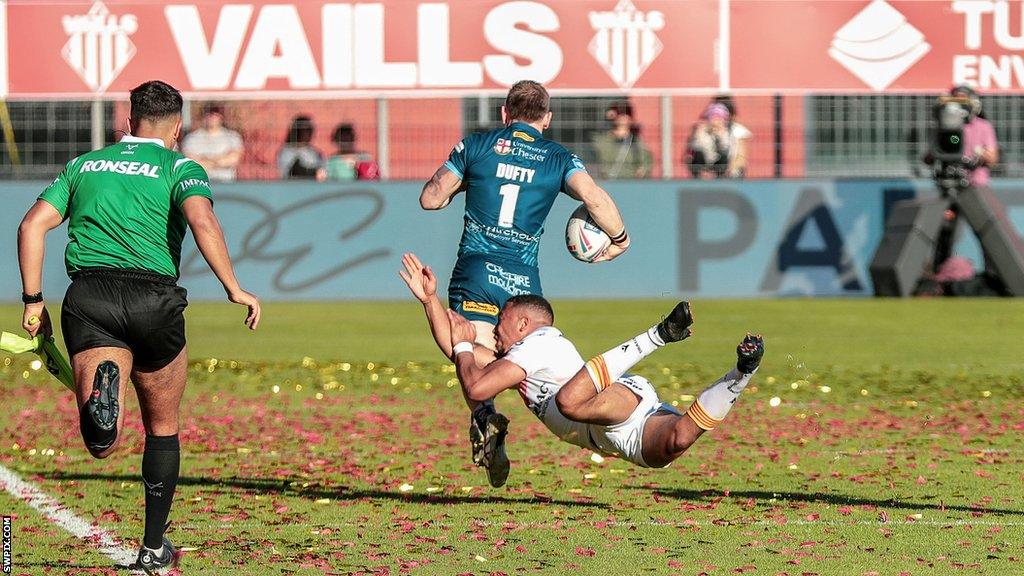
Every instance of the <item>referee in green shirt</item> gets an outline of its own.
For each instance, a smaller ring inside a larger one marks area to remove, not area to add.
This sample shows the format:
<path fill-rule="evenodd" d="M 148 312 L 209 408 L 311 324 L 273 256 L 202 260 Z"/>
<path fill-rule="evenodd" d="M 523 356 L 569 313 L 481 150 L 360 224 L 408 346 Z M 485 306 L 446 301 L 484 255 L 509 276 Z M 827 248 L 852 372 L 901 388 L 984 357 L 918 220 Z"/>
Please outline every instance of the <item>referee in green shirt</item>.
<path fill-rule="evenodd" d="M 130 91 L 129 134 L 118 143 L 74 158 L 32 206 L 18 229 L 18 253 L 25 305 L 23 326 L 31 336 L 52 331 L 41 288 L 46 233 L 68 220 L 68 243 L 64 257 L 71 282 L 62 305 L 61 324 L 75 379 L 82 437 L 92 456 L 103 459 L 114 450 L 124 418 L 122 407 L 129 377 L 136 389 L 146 434 L 142 471 L 145 494 L 145 532 L 136 567 L 148 572 L 174 564 L 175 552 L 164 533 L 179 473 L 178 419 L 181 400 L 186 383 L 187 360 L 183 311 L 187 307 L 186 290 L 177 285 L 182 240 L 188 225 L 200 250 L 232 302 L 249 308 L 244 324 L 254 331 L 261 320 L 258 298 L 241 289 L 235 277 L 223 234 L 212 208 L 212 196 L 205 169 L 172 149 L 181 132 L 182 97 L 176 89 L 160 81 L 149 81 Z"/>

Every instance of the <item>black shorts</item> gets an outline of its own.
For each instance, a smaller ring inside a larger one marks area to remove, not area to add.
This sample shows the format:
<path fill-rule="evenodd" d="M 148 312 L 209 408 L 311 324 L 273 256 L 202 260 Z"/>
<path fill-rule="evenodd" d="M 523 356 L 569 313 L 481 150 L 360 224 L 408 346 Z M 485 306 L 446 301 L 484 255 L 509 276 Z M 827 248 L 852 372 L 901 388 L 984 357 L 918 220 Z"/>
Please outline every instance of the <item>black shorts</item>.
<path fill-rule="evenodd" d="M 152 371 L 162 368 L 171 362 L 185 346 L 185 325 L 183 313 L 187 305 L 187 290 L 176 285 L 174 278 L 144 271 L 109 269 L 80 270 L 72 275 L 72 282 L 65 296 L 61 315 L 62 331 L 69 355 L 73 356 L 82 351 L 99 347 L 116 347 L 132 351 L 134 367 Z"/>

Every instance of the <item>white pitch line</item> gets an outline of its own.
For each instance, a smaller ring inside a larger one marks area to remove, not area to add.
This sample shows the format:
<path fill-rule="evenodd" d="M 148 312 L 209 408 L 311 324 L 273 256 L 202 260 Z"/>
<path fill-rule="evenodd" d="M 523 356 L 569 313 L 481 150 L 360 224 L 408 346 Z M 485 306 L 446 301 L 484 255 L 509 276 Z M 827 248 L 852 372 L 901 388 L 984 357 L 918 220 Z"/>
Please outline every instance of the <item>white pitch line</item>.
<path fill-rule="evenodd" d="M 110 533 L 94 525 L 77 515 L 52 497 L 44 493 L 38 486 L 21 478 L 14 472 L 0 464 L 0 483 L 7 492 L 41 513 L 46 519 L 77 538 L 99 547 L 99 551 L 120 566 L 129 566 L 136 560 L 136 554 L 120 545 L 119 541 Z M 142 574 L 134 570 L 132 574 Z"/>

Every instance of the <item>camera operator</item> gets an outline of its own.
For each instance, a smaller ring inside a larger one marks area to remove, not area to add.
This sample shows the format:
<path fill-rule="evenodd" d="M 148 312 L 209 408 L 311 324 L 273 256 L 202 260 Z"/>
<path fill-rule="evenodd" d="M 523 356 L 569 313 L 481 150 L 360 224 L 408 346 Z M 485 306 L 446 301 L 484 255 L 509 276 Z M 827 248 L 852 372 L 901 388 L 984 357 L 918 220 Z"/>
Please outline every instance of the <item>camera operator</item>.
<path fill-rule="evenodd" d="M 965 98 L 970 101 L 969 114 L 967 121 L 963 128 L 963 152 L 967 165 L 970 185 L 974 187 L 987 187 L 990 182 L 990 168 L 996 165 L 999 159 L 999 150 L 994 127 L 982 114 L 980 98 L 974 89 L 966 85 L 958 85 L 951 90 L 950 95 L 954 97 Z"/>
<path fill-rule="evenodd" d="M 986 253 L 985 273 L 977 276 L 973 271 L 973 265 L 969 260 L 953 255 L 960 209 L 956 199 L 969 188 L 980 194 L 989 194 L 990 170 L 999 160 L 999 151 L 994 127 L 982 114 L 981 100 L 974 89 L 966 85 L 959 85 L 952 88 L 948 96 L 941 96 L 933 111 L 938 126 L 931 148 L 924 160 L 935 168 L 935 181 L 945 197 L 953 201 L 945 211 L 943 222 L 936 239 L 933 258 L 928 271 L 914 292 L 919 295 L 994 295 L 1000 291 L 988 273 L 990 263 Z"/>

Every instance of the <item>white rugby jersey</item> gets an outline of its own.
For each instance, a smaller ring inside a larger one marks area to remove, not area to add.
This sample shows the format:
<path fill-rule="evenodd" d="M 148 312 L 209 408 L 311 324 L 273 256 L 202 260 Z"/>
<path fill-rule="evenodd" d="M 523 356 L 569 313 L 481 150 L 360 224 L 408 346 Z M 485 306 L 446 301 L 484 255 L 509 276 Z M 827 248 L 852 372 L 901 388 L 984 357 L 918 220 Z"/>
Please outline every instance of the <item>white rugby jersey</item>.
<path fill-rule="evenodd" d="M 570 420 L 561 414 L 554 399 L 555 395 L 585 364 L 574 345 L 555 327 L 542 327 L 511 347 L 503 358 L 521 367 L 527 375 L 520 385 L 519 392 L 528 408 L 544 423 L 547 428 L 562 440 L 587 449 L 598 450 L 588 432 L 589 425 Z"/>

